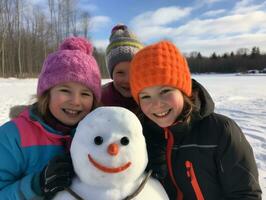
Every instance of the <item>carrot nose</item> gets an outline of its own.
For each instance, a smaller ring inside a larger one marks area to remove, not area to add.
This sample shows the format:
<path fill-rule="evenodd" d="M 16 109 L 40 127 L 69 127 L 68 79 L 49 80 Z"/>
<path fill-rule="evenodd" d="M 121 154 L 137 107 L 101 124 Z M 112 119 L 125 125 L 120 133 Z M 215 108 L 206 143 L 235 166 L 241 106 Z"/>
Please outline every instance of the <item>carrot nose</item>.
<path fill-rule="evenodd" d="M 107 150 L 110 155 L 112 156 L 116 156 L 118 154 L 119 148 L 117 144 L 113 143 L 109 145 Z"/>
<path fill-rule="evenodd" d="M 119 146 L 117 144 L 113 143 L 108 146 L 108 150 L 107 150 L 110 155 L 115 156 L 118 154 L 119 150 Z"/>

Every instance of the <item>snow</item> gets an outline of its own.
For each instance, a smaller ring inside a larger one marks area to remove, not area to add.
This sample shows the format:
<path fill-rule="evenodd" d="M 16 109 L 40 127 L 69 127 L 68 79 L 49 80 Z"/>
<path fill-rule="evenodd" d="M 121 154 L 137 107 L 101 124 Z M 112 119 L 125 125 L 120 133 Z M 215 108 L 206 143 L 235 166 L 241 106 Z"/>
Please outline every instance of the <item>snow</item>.
<path fill-rule="evenodd" d="M 214 74 L 204 75 L 192 75 L 195 79 L 205 86 L 215 101 L 216 107 L 216 112 L 229 116 L 236 121 L 241 128 L 253 148 L 254 153 L 259 172 L 260 184 L 264 193 L 262 199 L 266 199 L 266 136 L 265 138 L 266 130 L 266 76 L 237 76 L 233 74 L 220 75 Z M 32 95 L 34 95 L 36 91 L 37 79 L 18 79 L 12 78 L 6 79 L 0 78 L 0 94 L 1 92 L 0 101 L 0 125 L 9 120 L 8 115 L 10 107 L 16 105 L 27 104 L 32 102 Z M 103 80 L 103 83 L 110 81 L 108 80 Z"/>

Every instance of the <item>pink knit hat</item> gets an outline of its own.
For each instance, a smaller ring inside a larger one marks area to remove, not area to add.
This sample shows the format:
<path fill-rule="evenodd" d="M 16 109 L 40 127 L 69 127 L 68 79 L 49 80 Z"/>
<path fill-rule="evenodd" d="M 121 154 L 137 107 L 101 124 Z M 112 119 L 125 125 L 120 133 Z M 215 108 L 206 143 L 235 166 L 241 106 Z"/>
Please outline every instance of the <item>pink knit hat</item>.
<path fill-rule="evenodd" d="M 38 96 L 42 95 L 45 91 L 57 85 L 62 83 L 71 81 L 80 83 L 84 85 L 90 89 L 93 93 L 97 101 L 99 101 L 101 96 L 101 77 L 98 65 L 96 61 L 92 55 L 93 51 L 93 47 L 91 43 L 84 38 L 80 37 L 69 37 L 60 45 L 59 50 L 53 53 L 49 54 L 44 63 L 38 80 L 37 93 Z"/>

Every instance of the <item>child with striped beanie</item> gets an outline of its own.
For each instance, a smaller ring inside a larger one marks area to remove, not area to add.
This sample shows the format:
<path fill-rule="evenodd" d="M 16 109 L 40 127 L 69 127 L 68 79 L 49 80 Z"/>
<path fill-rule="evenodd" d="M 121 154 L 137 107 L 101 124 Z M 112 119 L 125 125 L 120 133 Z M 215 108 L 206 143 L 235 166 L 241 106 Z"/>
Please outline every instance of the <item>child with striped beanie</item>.
<path fill-rule="evenodd" d="M 110 76 L 113 81 L 104 85 L 102 89 L 102 101 L 103 105 L 108 106 L 121 106 L 129 109 L 134 112 L 138 107 L 131 95 L 129 83 L 129 70 L 131 61 L 133 57 L 143 46 L 143 45 L 137 38 L 128 28 L 125 24 L 116 24 L 112 29 L 111 34 L 109 40 L 110 42 L 106 50 L 106 58 L 107 68 Z"/>

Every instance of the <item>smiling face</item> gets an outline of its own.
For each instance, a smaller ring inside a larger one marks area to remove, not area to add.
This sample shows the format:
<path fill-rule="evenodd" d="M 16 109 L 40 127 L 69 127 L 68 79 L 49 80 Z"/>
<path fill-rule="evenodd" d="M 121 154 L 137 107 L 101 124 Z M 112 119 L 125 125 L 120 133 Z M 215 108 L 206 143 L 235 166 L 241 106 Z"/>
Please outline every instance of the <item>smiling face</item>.
<path fill-rule="evenodd" d="M 73 82 L 65 82 L 67 83 L 59 84 L 57 85 L 50 90 L 49 108 L 51 113 L 61 122 L 64 124 L 69 125 L 71 126 L 76 124 L 88 114 L 91 110 L 93 103 L 93 94 L 88 88 L 83 85 L 79 83 Z"/>
<path fill-rule="evenodd" d="M 130 87 L 129 82 L 129 74 L 130 62 L 126 61 L 125 62 L 121 62 L 117 64 L 114 68 L 112 76 L 113 76 L 113 80 L 114 86 L 116 89 L 122 96 L 127 97 L 131 97 Z"/>
<path fill-rule="evenodd" d="M 129 182 L 137 179 L 144 170 L 147 163 L 147 156 L 145 140 L 142 134 L 142 128 L 140 123 L 136 116 L 131 112 L 123 108 L 117 107 L 101 107 L 96 109 L 84 118 L 79 124 L 71 146 L 71 154 L 75 171 L 82 181 L 90 185 L 95 185 L 108 187 Z"/>
<path fill-rule="evenodd" d="M 153 87 L 148 87 L 142 90 L 139 95 L 140 106 L 144 114 L 153 121 L 161 127 L 167 127 L 172 125 L 176 120 L 182 111 L 184 106 L 184 99 L 182 93 L 177 89 L 172 87 L 166 86 L 151 86 Z"/>
<path fill-rule="evenodd" d="M 107 166 L 103 164 L 102 164 L 93 158 L 93 153 L 89 154 L 88 155 L 89 161 L 99 170 L 106 173 L 119 173 L 123 171 L 128 169 L 131 165 L 131 161 L 126 161 L 125 163 L 121 163 L 121 165 L 115 166 Z M 109 155 L 107 156 L 118 156 L 121 146 L 119 145 L 125 146 L 129 145 L 130 139 L 126 136 L 123 137 L 119 140 L 121 141 L 112 142 L 114 143 L 109 144 L 106 150 Z M 94 143 L 99 146 L 103 144 L 104 140 L 105 139 L 101 136 L 96 136 L 94 139 Z"/>

